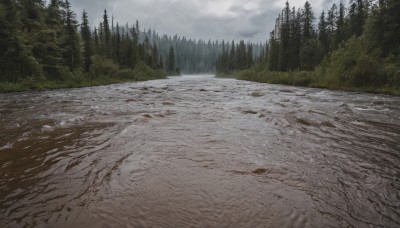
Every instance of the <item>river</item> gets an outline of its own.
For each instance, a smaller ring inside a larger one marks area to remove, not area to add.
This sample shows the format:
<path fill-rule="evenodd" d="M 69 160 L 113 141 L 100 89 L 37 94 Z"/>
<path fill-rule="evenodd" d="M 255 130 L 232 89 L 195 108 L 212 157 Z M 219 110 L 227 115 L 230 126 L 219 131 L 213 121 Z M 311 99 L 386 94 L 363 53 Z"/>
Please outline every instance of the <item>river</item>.
<path fill-rule="evenodd" d="M 262 84 L 230 79 L 219 79 L 204 75 L 176 77 L 170 79 L 77 89 L 9 94 L 0 94 L 0 227 L 314 227 L 400 227 L 400 97 Z"/>

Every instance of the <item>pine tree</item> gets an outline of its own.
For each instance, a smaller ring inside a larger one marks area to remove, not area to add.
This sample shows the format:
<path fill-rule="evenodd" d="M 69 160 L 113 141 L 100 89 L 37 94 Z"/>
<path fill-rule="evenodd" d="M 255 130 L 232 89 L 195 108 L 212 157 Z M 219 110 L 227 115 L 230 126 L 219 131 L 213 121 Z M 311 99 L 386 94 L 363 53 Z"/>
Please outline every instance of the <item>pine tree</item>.
<path fill-rule="evenodd" d="M 300 9 L 296 12 L 295 8 L 292 9 L 291 24 L 291 29 L 290 46 L 289 51 L 290 49 L 289 70 L 296 70 L 300 68 L 300 52 L 302 44 L 302 14 Z"/>
<path fill-rule="evenodd" d="M 159 58 L 158 69 L 162 69 L 160 70 L 164 69 L 164 64 L 162 55 L 160 55 Z"/>
<path fill-rule="evenodd" d="M 91 64 L 92 64 L 91 58 L 93 54 L 92 40 L 92 36 L 90 30 L 87 13 L 84 9 L 82 16 L 81 35 L 83 43 L 83 50 L 84 64 L 84 68 L 85 72 L 89 72 Z M 97 30 L 95 30 L 95 35 L 97 40 Z"/>
<path fill-rule="evenodd" d="M 40 31 L 35 39 L 37 43 L 34 47 L 33 51 L 35 56 L 38 58 L 43 65 L 43 67 L 45 74 L 48 79 L 59 80 L 64 80 L 69 76 L 68 72 L 69 68 L 64 65 L 65 63 L 62 52 L 63 39 L 65 35 L 65 26 L 63 22 L 63 14 L 61 9 L 63 6 L 63 2 L 59 0 L 51 0 L 51 1 L 46 11 L 46 19 L 45 17 L 46 29 Z"/>
<path fill-rule="evenodd" d="M 289 6 L 289 2 L 287 1 L 281 17 L 280 34 L 280 39 L 279 44 L 280 42 L 279 63 L 279 70 L 282 71 L 287 71 L 289 67 L 288 64 L 289 64 L 290 52 L 289 47 L 290 49 L 290 17 L 291 11 Z"/>
<path fill-rule="evenodd" d="M 103 21 L 102 26 L 102 35 L 104 43 L 103 42 L 104 52 L 104 57 L 109 58 L 111 58 L 111 33 L 108 16 L 107 14 L 107 10 L 104 10 Z"/>
<path fill-rule="evenodd" d="M 64 4 L 65 10 L 66 35 L 64 39 L 64 43 L 63 48 L 64 52 L 63 54 L 66 64 L 72 72 L 73 71 L 81 66 L 82 59 L 80 41 L 77 30 L 78 22 L 76 18 L 76 14 L 72 11 L 70 1 L 66 0 Z"/>
<path fill-rule="evenodd" d="M 325 55 L 329 50 L 329 40 L 328 36 L 327 25 L 325 17 L 325 12 L 324 10 L 321 14 L 320 19 L 318 26 L 319 33 L 318 38 L 323 50 L 323 55 Z"/>
<path fill-rule="evenodd" d="M 235 44 L 234 40 L 232 40 L 231 45 L 231 47 L 229 55 L 229 71 L 234 70 L 238 69 L 237 68 L 237 55 L 235 49 Z"/>
<path fill-rule="evenodd" d="M 154 69 L 158 69 L 159 66 L 158 51 L 157 47 L 155 43 L 154 42 L 152 47 L 151 54 L 151 64 L 150 66 Z"/>
<path fill-rule="evenodd" d="M 275 30 L 270 33 L 270 37 L 269 44 L 270 45 L 269 50 L 269 62 L 268 69 L 271 71 L 278 71 L 279 69 L 279 43 L 276 38 L 276 34 Z"/>
<path fill-rule="evenodd" d="M 397 57 L 397 64 L 400 64 L 400 28 L 400 1 L 396 0 L 388 0 L 384 1 L 380 1 L 379 9 L 374 12 L 373 13 L 368 20 L 365 31 L 365 36 L 371 49 L 376 49 L 380 51 L 382 57 L 386 57 L 392 55 L 396 59 Z"/>
<path fill-rule="evenodd" d="M 314 38 L 314 34 L 315 32 L 313 26 L 313 22 L 315 19 L 314 14 L 312 10 L 312 8 L 309 2 L 307 0 L 304 6 L 303 19 L 303 40 L 306 41 L 307 41 Z"/>
<path fill-rule="evenodd" d="M 167 67 L 167 71 L 170 73 L 176 73 L 176 70 L 175 55 L 173 46 L 170 46 L 168 57 Z"/>
<path fill-rule="evenodd" d="M 21 26 L 20 19 L 18 15 L 17 6 L 14 0 L 6 0 L 0 3 L 0 81 L 15 82 L 20 78 L 24 78 L 28 76 L 40 77 L 42 73 L 38 62 L 34 59 L 30 50 L 25 44 L 20 33 L 18 28 Z"/>
<path fill-rule="evenodd" d="M 115 44 L 113 48 L 113 53 L 115 53 L 115 62 L 116 62 L 121 65 L 122 65 L 121 56 L 121 40 L 120 27 L 118 22 L 116 25 L 116 31 L 114 35 L 114 40 Z"/>
<path fill-rule="evenodd" d="M 336 31 L 334 35 L 334 47 L 336 47 L 340 44 L 346 39 L 345 22 L 345 8 L 343 3 L 341 2 L 340 2 L 337 19 L 336 20 Z"/>
<path fill-rule="evenodd" d="M 253 55 L 253 45 L 251 44 L 249 44 L 247 48 L 247 57 L 246 61 L 247 63 L 246 68 L 251 68 L 249 67 L 253 66 L 254 62 Z"/>
<path fill-rule="evenodd" d="M 327 22 L 327 33 L 329 41 L 329 51 L 331 51 L 335 49 L 336 47 L 335 40 L 336 26 L 336 22 L 338 14 L 337 11 L 337 7 L 334 3 L 328 11 Z"/>

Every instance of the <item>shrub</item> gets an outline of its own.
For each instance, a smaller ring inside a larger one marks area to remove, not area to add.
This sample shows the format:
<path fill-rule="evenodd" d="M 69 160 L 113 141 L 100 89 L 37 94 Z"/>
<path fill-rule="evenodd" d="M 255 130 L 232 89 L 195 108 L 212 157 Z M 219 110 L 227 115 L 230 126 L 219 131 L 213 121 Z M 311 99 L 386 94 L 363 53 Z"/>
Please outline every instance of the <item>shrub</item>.
<path fill-rule="evenodd" d="M 96 78 L 102 76 L 114 77 L 117 75 L 119 68 L 119 67 L 110 60 L 108 59 L 104 59 L 103 57 L 99 56 L 94 56 L 90 59 L 92 60 L 92 64 L 90 68 L 90 76 L 94 78 Z"/>
<path fill-rule="evenodd" d="M 117 76 L 120 79 L 126 79 L 137 80 L 137 78 L 134 71 L 133 71 L 129 69 L 123 69 L 118 71 Z"/>

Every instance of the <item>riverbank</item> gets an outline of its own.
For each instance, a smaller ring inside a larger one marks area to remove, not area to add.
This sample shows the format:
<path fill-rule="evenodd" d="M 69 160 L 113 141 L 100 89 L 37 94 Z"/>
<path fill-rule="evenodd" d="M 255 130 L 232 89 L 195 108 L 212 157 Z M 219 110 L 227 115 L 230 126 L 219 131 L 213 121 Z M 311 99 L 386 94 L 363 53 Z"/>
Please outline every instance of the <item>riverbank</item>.
<path fill-rule="evenodd" d="M 252 81 L 262 83 L 275 84 L 279 84 L 295 86 L 301 86 L 306 87 L 319 88 L 342 91 L 361 92 L 371 93 L 392 95 L 396 96 L 400 96 L 400 88 L 395 86 L 385 85 L 375 87 L 367 86 L 352 86 L 346 85 L 336 81 L 336 82 L 328 78 L 321 75 L 316 71 L 303 71 L 281 72 L 273 72 L 266 70 L 258 70 L 254 68 L 248 70 L 233 72 L 230 77 L 240 80 Z M 217 76 L 218 77 L 228 77 L 227 75 Z"/>
<path fill-rule="evenodd" d="M 77 74 L 71 76 L 64 80 L 51 80 L 30 78 L 26 78 L 19 81 L 15 83 L 5 82 L 0 82 L 0 93 L 22 92 L 27 91 L 42 91 L 58 89 L 69 88 L 77 88 L 97 86 L 121 83 L 127 82 L 144 81 L 159 79 L 165 79 L 168 75 L 162 70 L 155 70 L 150 68 L 146 66 L 143 66 L 133 70 L 122 69 L 109 74 L 109 75 L 100 74 L 99 76 L 95 76 L 88 74 L 77 73 Z"/>

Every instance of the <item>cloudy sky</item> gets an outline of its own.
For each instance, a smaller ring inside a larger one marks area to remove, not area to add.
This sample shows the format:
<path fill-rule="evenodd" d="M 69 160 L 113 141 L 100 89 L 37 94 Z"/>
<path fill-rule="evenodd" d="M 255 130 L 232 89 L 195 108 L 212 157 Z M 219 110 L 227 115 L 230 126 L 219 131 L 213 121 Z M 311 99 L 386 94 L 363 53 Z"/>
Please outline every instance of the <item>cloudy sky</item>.
<path fill-rule="evenodd" d="M 80 19 L 82 10 L 85 8 L 89 15 L 91 25 L 97 25 L 101 20 L 104 9 L 108 10 L 110 16 L 113 15 L 115 21 L 123 25 L 127 22 L 132 23 L 139 19 L 141 27 L 155 29 L 158 33 L 172 35 L 186 36 L 187 38 L 221 40 L 241 39 L 255 41 L 260 41 L 264 42 L 267 38 L 269 33 L 273 28 L 276 18 L 284 6 L 286 0 L 103 0 L 70 0 L 74 10 Z M 319 14 L 322 10 L 327 8 L 335 0 L 309 0 L 315 13 Z M 296 6 L 296 8 L 304 5 L 305 0 L 290 0 L 291 7 Z"/>

